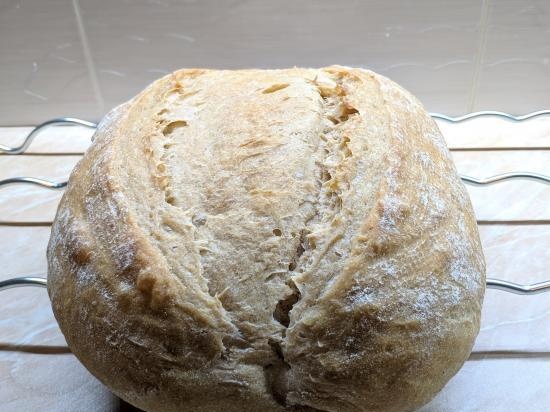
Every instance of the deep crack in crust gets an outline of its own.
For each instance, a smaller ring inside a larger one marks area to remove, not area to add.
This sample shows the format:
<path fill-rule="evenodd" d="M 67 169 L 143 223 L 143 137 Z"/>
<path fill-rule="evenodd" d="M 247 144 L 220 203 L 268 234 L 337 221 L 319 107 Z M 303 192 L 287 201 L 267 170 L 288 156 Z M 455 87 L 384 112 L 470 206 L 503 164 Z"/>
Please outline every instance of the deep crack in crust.
<path fill-rule="evenodd" d="M 123 398 L 149 411 L 285 411 L 408 411 L 428 401 L 458 369 L 467 356 L 478 330 L 484 279 L 484 265 L 470 204 L 435 125 L 413 97 L 386 79 L 371 72 L 335 66 L 319 70 L 235 71 L 182 70 L 159 80 L 127 104 L 111 113 L 97 131 L 95 143 L 75 170 L 56 217 L 49 248 L 49 291 L 55 314 L 73 352 L 97 376 Z"/>

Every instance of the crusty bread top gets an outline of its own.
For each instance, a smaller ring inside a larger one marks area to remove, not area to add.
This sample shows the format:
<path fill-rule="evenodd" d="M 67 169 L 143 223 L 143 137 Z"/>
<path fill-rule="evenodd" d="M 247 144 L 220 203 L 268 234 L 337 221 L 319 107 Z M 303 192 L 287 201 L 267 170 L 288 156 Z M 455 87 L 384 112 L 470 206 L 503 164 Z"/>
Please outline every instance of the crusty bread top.
<path fill-rule="evenodd" d="M 180 70 L 155 82 L 133 100 L 111 112 L 99 127 L 93 144 L 74 171 L 58 211 L 48 250 L 49 263 L 48 288 L 55 314 L 73 352 L 102 381 L 131 403 L 150 411 L 280 411 L 290 409 L 333 411 L 408 411 L 428 401 L 456 373 L 468 355 L 478 330 L 484 287 L 484 262 L 470 202 L 435 123 L 415 98 L 388 79 L 365 70 L 334 66 L 322 69 L 248 70 L 234 71 Z"/>

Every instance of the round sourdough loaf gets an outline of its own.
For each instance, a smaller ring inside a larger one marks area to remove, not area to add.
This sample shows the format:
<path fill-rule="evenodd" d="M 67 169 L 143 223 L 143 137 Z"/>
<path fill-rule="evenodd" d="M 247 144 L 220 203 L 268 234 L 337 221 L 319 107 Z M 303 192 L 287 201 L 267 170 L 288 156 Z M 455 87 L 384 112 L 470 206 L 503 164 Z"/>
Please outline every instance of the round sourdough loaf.
<path fill-rule="evenodd" d="M 92 145 L 73 172 L 56 216 L 48 249 L 48 289 L 54 312 L 71 350 L 91 372 L 123 399 L 145 410 L 157 412 L 272 412 L 278 411 L 387 412 L 410 411 L 429 401 L 461 367 L 471 350 L 478 329 L 485 282 L 484 261 L 471 204 L 436 125 L 416 99 L 390 80 L 366 70 L 334 66 L 320 69 L 254 70 L 179 70 L 155 82 L 136 97 L 108 114 L 99 126 Z"/>

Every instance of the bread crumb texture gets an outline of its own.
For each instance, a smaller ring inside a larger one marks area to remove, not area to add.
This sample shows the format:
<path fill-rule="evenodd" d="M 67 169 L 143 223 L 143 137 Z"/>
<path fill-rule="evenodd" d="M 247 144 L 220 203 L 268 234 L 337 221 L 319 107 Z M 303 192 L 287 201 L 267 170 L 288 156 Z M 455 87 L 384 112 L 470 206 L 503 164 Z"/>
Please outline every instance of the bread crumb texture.
<path fill-rule="evenodd" d="M 72 351 L 94 375 L 127 401 L 149 412 L 281 411 L 382 412 L 411 411 L 429 401 L 458 370 L 470 353 L 478 328 L 485 281 L 484 262 L 472 208 L 437 126 L 414 97 L 390 80 L 366 70 L 333 66 L 321 69 L 255 70 L 180 70 L 157 81 L 132 100 L 109 113 L 97 129 L 94 142 L 73 173 L 58 210 L 48 249 L 48 290 L 56 317 Z"/>

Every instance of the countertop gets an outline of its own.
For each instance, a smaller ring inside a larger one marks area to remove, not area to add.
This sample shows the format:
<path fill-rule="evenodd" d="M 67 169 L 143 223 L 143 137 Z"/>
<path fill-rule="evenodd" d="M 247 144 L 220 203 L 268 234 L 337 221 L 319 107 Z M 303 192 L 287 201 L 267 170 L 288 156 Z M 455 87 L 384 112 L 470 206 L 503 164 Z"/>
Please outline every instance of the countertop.
<path fill-rule="evenodd" d="M 519 296 L 488 289 L 484 304 L 481 330 L 470 358 L 461 370 L 432 402 L 423 408 L 421 412 L 519 411 L 530 412 L 550 410 L 550 294 Z M 35 411 L 107 411 L 136 410 L 121 402 L 84 369 L 68 349 L 51 312 L 46 291 L 40 288 L 22 288 L 0 292 L 0 409 L 5 412 Z M 525 283 L 532 283 L 550 278 L 550 186 L 531 181 L 511 181 L 487 187 L 468 187 L 476 213 L 490 277 Z M 473 177 L 486 177 L 510 171 L 529 171 L 550 175 L 550 115 L 515 124 L 497 118 L 483 118 L 458 124 L 439 123 L 460 172 Z M 61 192 L 21 185 L 0 188 L 0 279 L 34 274 L 45 276 L 46 266 L 45 251 L 50 229 L 45 223 L 53 218 Z M 0 179 L 18 176 L 32 176 L 55 180 L 65 179 L 89 143 L 91 131 L 80 127 L 55 127 L 39 135 L 26 154 L 19 156 L 0 156 Z M 26 127 L 0 127 L 0 143 L 16 146 L 32 128 Z M 20 222 L 17 226 L 7 225 L 7 220 Z M 27 226 L 30 221 L 43 222 L 37 226 Z"/>

